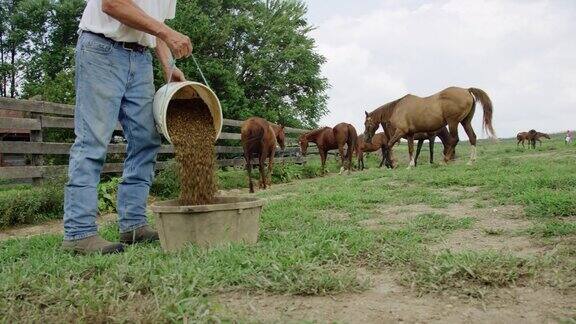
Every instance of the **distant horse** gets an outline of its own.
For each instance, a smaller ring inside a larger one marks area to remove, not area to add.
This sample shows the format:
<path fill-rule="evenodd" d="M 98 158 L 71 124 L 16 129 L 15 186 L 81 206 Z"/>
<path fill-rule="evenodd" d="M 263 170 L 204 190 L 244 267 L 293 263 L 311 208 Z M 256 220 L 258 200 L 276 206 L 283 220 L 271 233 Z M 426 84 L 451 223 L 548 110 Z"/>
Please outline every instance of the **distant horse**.
<path fill-rule="evenodd" d="M 491 137 L 495 139 L 495 132 L 492 124 L 493 106 L 489 97 L 483 90 L 475 88 L 466 89 L 455 87 L 450 87 L 434 95 L 423 98 L 410 94 L 384 105 L 370 113 L 366 112 L 364 136 L 369 142 L 381 124 L 386 131 L 386 122 L 390 124 L 396 131 L 389 141 L 388 147 L 393 147 L 402 137 L 406 136 L 408 140 L 410 164 L 409 168 L 415 165 L 414 156 L 414 134 L 421 132 L 432 132 L 448 125 L 449 131 L 448 151 L 444 158 L 446 163 L 453 159 L 455 146 L 458 142 L 458 123 L 463 125 L 472 146 L 469 164 L 475 163 L 476 157 L 476 142 L 477 138 L 471 124 L 474 114 L 477 100 L 481 103 L 484 111 L 483 122 L 483 127 Z"/>
<path fill-rule="evenodd" d="M 539 132 L 533 129 L 534 130 L 532 130 L 528 132 L 522 132 L 517 134 L 517 139 L 518 141 L 517 146 L 519 146 L 521 142 L 524 148 L 525 146 L 523 142 L 528 141 L 529 145 L 534 149 L 536 148 L 536 141 L 540 142 L 540 146 L 542 146 L 542 143 L 541 138 L 545 138 L 550 139 L 549 135 L 545 133 Z"/>
<path fill-rule="evenodd" d="M 525 149 L 525 141 L 528 141 L 530 144 L 530 133 L 528 132 L 519 132 L 516 137 L 518 142 L 517 141 L 517 145 L 518 147 L 521 143 Z"/>
<path fill-rule="evenodd" d="M 548 134 L 540 132 L 536 132 L 536 134 L 532 137 L 531 142 L 532 148 L 535 149 L 536 147 L 536 142 L 537 140 L 540 144 L 541 147 L 542 145 L 541 137 L 542 138 L 550 139 L 550 137 Z"/>
<path fill-rule="evenodd" d="M 241 139 L 244 152 L 244 156 L 246 163 L 246 169 L 248 174 L 250 193 L 254 193 L 254 188 L 251 176 L 252 164 L 252 159 L 255 155 L 259 160 L 259 170 L 260 174 L 259 189 L 266 189 L 267 185 L 271 185 L 271 176 L 273 168 L 273 162 L 277 143 L 283 151 L 285 147 L 285 137 L 284 126 L 271 123 L 262 118 L 254 117 L 247 120 L 242 124 L 241 131 Z M 265 160 L 269 158 L 268 167 L 268 174 L 265 173 Z"/>
<path fill-rule="evenodd" d="M 301 135 L 299 139 L 299 143 L 302 154 L 306 157 L 309 142 L 312 142 L 316 144 L 318 148 L 321 160 L 322 170 L 323 175 L 325 172 L 325 168 L 326 158 L 329 150 L 338 149 L 341 159 L 341 166 L 340 175 L 346 169 L 351 173 L 352 161 L 352 156 L 356 147 L 357 137 L 356 129 L 350 124 L 344 123 L 340 123 L 333 128 L 327 127 L 320 128 L 310 132 Z M 344 155 L 344 146 L 347 145 L 347 151 Z"/>
<path fill-rule="evenodd" d="M 358 139 L 356 148 L 356 152 L 358 164 L 358 169 L 364 170 L 364 152 L 375 152 L 381 149 L 382 153 L 382 159 L 379 166 L 381 168 L 386 162 L 386 167 L 393 168 L 395 161 L 389 161 L 386 159 L 387 155 L 386 148 L 388 142 L 388 138 L 384 132 L 382 132 L 374 135 L 370 143 L 365 142 L 363 135 L 358 136 Z"/>

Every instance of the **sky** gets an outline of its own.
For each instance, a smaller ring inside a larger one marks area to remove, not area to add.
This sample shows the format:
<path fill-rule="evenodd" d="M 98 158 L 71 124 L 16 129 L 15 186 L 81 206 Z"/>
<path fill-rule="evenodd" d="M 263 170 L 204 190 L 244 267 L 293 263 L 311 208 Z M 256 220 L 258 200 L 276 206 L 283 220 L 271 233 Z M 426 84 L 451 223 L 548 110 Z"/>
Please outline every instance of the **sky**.
<path fill-rule="evenodd" d="M 435 1 L 415 0 L 305 0 L 308 7 L 308 21 L 317 28 L 310 35 L 316 39 L 317 50 L 328 60 L 323 67 L 323 74 L 330 82 L 328 106 L 330 112 L 319 123 L 324 126 L 332 126 L 341 122 L 349 122 L 363 132 L 364 110 L 369 111 L 409 93 L 420 96 L 428 96 L 450 86 L 481 88 L 488 93 L 494 104 L 494 125 L 499 138 L 514 137 L 518 132 L 533 129 L 545 132 L 563 132 L 576 127 L 576 0 L 439 0 Z M 478 105 L 474 120 L 474 127 L 478 137 L 485 138 L 481 128 L 481 109 Z M 459 130 L 461 139 L 467 139 L 461 126 Z"/>

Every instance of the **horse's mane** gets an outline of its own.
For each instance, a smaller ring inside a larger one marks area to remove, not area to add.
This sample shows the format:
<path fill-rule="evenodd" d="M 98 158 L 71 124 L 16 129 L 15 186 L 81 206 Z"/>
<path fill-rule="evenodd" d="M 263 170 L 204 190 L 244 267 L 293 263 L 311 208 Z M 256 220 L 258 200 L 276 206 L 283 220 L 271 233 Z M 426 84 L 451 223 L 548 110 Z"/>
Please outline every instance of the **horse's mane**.
<path fill-rule="evenodd" d="M 405 95 L 405 96 L 393 101 L 383 105 L 370 113 L 369 112 L 369 116 L 372 117 L 378 122 L 384 121 L 384 119 L 388 119 L 400 101 L 401 101 L 409 95 Z"/>
<path fill-rule="evenodd" d="M 331 128 L 329 127 L 323 127 L 316 129 L 310 132 L 304 134 L 304 135 L 308 140 L 317 138 L 320 134 L 321 133 L 327 129 Z"/>

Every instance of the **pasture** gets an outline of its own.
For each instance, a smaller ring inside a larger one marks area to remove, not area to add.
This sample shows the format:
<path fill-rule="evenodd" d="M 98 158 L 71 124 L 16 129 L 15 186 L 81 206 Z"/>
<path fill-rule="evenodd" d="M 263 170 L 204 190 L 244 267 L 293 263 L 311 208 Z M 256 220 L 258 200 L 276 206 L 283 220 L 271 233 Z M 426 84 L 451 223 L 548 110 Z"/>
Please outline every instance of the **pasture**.
<path fill-rule="evenodd" d="M 405 144 L 394 151 L 401 165 L 395 170 L 377 169 L 378 159 L 373 156 L 367 159 L 368 169 L 343 176 L 334 174 L 337 167 L 333 158 L 328 159 L 331 174 L 326 177 L 289 182 L 256 194 L 268 201 L 261 219 L 260 242 L 255 246 L 236 245 L 204 250 L 193 247 L 176 254 L 163 254 L 158 244 L 129 247 L 125 254 L 108 256 L 74 256 L 60 251 L 61 235 L 49 234 L 0 242 L 0 322 L 121 322 L 212 321 L 269 322 L 273 321 L 368 322 L 396 321 L 417 322 L 447 321 L 522 322 L 553 322 L 572 323 L 576 321 L 576 146 L 565 146 L 559 135 L 534 150 L 516 148 L 516 140 L 504 140 L 496 144 L 486 141 L 479 142 L 477 164 L 468 167 L 469 145 L 464 141 L 457 147 L 458 161 L 448 166 L 426 164 L 428 153 L 423 151 L 419 167 L 409 171 Z M 101 227 L 102 236 L 111 240 L 118 240 L 118 230 L 114 222 Z M 441 145 L 436 145 L 436 155 L 441 156 Z"/>

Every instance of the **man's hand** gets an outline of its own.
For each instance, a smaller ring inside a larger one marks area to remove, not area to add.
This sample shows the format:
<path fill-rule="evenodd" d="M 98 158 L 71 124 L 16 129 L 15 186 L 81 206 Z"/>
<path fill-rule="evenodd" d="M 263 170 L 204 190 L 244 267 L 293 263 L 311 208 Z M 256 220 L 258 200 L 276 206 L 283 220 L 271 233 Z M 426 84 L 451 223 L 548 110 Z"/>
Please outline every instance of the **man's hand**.
<path fill-rule="evenodd" d="M 133 0 L 102 0 L 102 11 L 124 24 L 128 26 L 155 36 L 159 39 L 163 40 L 171 51 L 176 59 L 189 56 L 192 52 L 192 45 L 190 39 L 186 36 L 174 30 L 166 25 L 162 22 L 158 21 L 151 17 L 139 7 L 135 4 Z"/>
<path fill-rule="evenodd" d="M 170 70 L 165 71 L 165 79 L 167 83 L 174 82 L 182 82 L 186 81 L 186 79 L 183 73 L 180 69 L 175 67 L 172 73 L 171 79 L 169 80 L 170 75 L 169 77 Z"/>
<path fill-rule="evenodd" d="M 167 28 L 165 32 L 160 35 L 160 38 L 164 41 L 171 51 L 174 58 L 179 59 L 183 57 L 187 57 L 191 55 L 193 47 L 191 41 L 189 37 L 173 30 L 171 28 Z"/>

